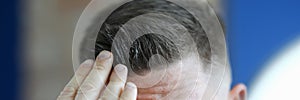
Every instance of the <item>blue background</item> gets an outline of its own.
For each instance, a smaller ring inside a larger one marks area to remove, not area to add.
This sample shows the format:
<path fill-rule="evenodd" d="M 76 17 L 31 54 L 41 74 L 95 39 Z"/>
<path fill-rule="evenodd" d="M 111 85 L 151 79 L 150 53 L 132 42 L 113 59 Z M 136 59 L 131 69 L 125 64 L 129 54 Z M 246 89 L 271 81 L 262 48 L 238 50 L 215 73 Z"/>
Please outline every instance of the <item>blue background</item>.
<path fill-rule="evenodd" d="M 228 16 L 226 17 L 227 27 L 227 38 L 230 55 L 230 57 L 233 73 L 233 85 L 242 82 L 249 86 L 251 82 L 257 73 L 266 62 L 283 47 L 300 35 L 300 0 L 228 0 L 227 5 Z M 19 27 L 20 23 L 19 18 L 20 14 L 19 9 L 19 2 L 16 0 L 2 0 L 1 4 L 0 27 L 1 39 L 0 37 L 1 51 L 1 70 L 0 74 L 1 82 L 1 99 L 9 98 L 9 100 L 17 99 L 20 91 L 19 85 L 21 85 L 19 69 L 21 69 L 17 54 L 20 52 L 18 42 L 20 35 L 20 29 Z"/>
<path fill-rule="evenodd" d="M 300 0 L 229 0 L 227 7 L 228 13 L 227 19 L 228 31 L 227 33 L 229 50 L 230 54 L 230 58 L 233 71 L 233 84 L 236 84 L 242 82 L 251 87 L 250 83 L 254 78 L 262 67 L 267 61 L 272 59 L 275 54 L 279 52 L 282 48 L 293 40 L 300 36 Z"/>
<path fill-rule="evenodd" d="M 14 100 L 18 98 L 19 91 L 18 90 L 19 82 L 18 71 L 19 69 L 18 64 L 19 64 L 17 60 L 18 59 L 17 54 L 18 44 L 18 34 L 19 29 L 18 25 L 19 19 L 18 21 L 17 15 L 19 14 L 17 10 L 18 4 L 17 0 L 2 0 L 0 4 L 0 33 L 1 33 L 0 40 L 1 51 L 0 52 L 0 65 L 1 69 L 0 74 L 1 81 L 0 86 L 2 87 L 1 90 L 0 95 L 1 99 L 5 100 L 6 98 L 12 100 Z"/>
<path fill-rule="evenodd" d="M 19 21 L 17 16 L 21 13 L 18 12 L 18 4 L 17 0 L 1 0 L 0 7 L 0 34 L 1 32 L 0 41 L 1 50 L 0 53 L 0 68 L 1 66 L 0 73 L 0 78 L 1 80 L 0 85 L 1 87 L 0 92 L 0 96 L 1 100 L 13 100 L 17 99 L 20 91 L 18 89 L 21 87 L 17 87 L 22 84 L 19 79 L 19 62 L 17 61 L 18 57 L 17 55 L 18 53 L 18 47 L 19 29 Z"/>

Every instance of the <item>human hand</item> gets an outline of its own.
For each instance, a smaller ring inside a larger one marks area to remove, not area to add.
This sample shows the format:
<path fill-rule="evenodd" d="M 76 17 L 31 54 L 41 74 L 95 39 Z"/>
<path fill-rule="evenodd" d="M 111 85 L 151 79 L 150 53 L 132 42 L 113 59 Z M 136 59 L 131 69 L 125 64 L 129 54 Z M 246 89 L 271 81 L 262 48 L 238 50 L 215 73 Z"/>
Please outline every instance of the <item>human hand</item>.
<path fill-rule="evenodd" d="M 108 100 L 136 100 L 137 96 L 137 89 L 136 85 L 130 82 L 126 83 L 126 87 L 125 83 L 127 79 L 127 75 L 128 71 L 126 66 L 120 64 L 115 66 L 114 70 L 110 73 L 112 68 L 113 58 L 113 54 L 107 51 L 102 51 L 96 59 L 96 61 L 91 60 L 87 60 L 83 63 L 81 64 L 73 77 L 70 81 L 65 87 L 58 97 L 57 100 Z M 106 85 L 107 82 L 107 87 Z"/>

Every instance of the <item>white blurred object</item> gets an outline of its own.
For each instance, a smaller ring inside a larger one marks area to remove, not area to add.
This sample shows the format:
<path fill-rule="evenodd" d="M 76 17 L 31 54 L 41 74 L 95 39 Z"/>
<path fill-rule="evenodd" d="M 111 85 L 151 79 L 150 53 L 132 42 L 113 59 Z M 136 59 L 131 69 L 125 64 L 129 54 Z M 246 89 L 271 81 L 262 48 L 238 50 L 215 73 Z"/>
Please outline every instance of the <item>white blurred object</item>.
<path fill-rule="evenodd" d="M 300 88 L 300 77 L 299 79 L 300 73 L 300 39 L 298 39 L 298 40 L 294 42 L 286 48 L 277 56 L 270 62 L 258 77 L 254 83 L 252 88 L 250 90 L 250 95 L 249 100 L 300 100 L 299 92 Z"/>

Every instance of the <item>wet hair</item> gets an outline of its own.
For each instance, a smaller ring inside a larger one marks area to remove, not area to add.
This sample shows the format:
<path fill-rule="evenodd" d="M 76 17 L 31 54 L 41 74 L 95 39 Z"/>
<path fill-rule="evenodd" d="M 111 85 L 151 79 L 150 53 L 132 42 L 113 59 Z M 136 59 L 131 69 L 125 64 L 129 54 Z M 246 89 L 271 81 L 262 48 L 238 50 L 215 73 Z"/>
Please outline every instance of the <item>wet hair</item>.
<path fill-rule="evenodd" d="M 137 16 L 149 13 L 158 13 L 170 16 L 187 29 L 193 39 L 196 43 L 200 57 L 206 62 L 210 62 L 211 58 L 211 53 L 209 41 L 207 36 L 200 23 L 193 15 L 183 8 L 171 2 L 164 0 L 133 0 L 133 1 L 126 3 L 118 8 L 110 14 L 102 25 L 98 34 L 95 46 L 95 56 L 97 56 L 101 51 L 106 50 L 111 51 L 112 43 L 116 34 L 123 25 L 131 19 Z M 174 59 L 178 58 L 180 54 L 179 54 L 178 50 L 172 41 L 165 37 L 161 35 L 155 34 L 150 33 L 142 36 L 137 39 L 132 43 L 129 54 L 129 60 L 131 67 L 136 73 L 140 73 L 144 70 L 148 70 L 149 68 L 147 65 L 150 57 L 155 54 L 161 55 L 170 63 L 174 61 Z"/>

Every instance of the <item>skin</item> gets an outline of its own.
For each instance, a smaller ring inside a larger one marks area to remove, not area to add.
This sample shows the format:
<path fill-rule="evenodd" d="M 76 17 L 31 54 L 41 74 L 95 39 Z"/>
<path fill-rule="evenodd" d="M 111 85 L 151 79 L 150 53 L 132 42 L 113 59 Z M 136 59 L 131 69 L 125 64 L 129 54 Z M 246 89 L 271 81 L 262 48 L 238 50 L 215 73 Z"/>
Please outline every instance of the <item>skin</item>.
<path fill-rule="evenodd" d="M 61 93 L 58 97 L 57 100 L 75 100 L 73 99 L 80 100 L 120 100 L 135 100 L 137 96 L 137 86 L 130 82 L 125 83 L 123 80 L 126 80 L 127 76 L 127 70 L 126 66 L 120 64 L 116 66 L 115 67 L 112 72 L 113 73 L 110 73 L 112 68 L 113 57 L 112 53 L 111 53 L 107 51 L 102 51 L 96 59 L 96 61 L 88 60 L 81 64 L 79 68 L 75 73 L 74 77 L 71 80 L 65 87 Z M 105 89 L 105 83 L 108 81 L 107 87 Z"/>
<path fill-rule="evenodd" d="M 112 70 L 113 57 L 112 53 L 106 51 L 102 51 L 98 56 L 95 61 L 91 60 L 87 60 L 83 63 L 80 66 L 73 77 L 70 81 L 65 87 L 56 100 L 119 100 L 156 100 L 162 97 L 167 100 L 174 98 L 180 100 L 184 98 L 186 99 L 182 94 L 181 90 L 183 91 L 191 84 L 183 85 L 182 89 L 176 90 L 171 89 L 176 85 L 172 84 L 183 80 L 178 80 L 178 78 L 172 77 L 174 73 L 171 73 L 177 70 L 176 64 L 169 67 L 174 69 L 167 69 L 166 74 L 162 79 L 163 81 L 158 82 L 158 84 L 148 88 L 137 88 L 134 81 L 132 77 L 127 78 L 128 70 L 126 66 L 120 64 L 115 66 Z M 231 80 L 229 72 L 225 78 L 224 83 L 214 98 L 216 100 L 233 100 L 246 100 L 247 92 L 246 86 L 242 84 L 239 84 L 233 87 L 231 91 L 229 91 L 230 81 Z M 200 96 L 196 95 L 203 93 L 203 88 L 195 88 L 195 92 L 196 96 L 188 98 L 194 100 L 199 99 Z M 183 64 L 188 64 L 185 66 L 192 66 L 194 63 L 183 61 Z M 171 92 L 175 91 L 176 97 L 166 95 Z M 186 59 L 190 62 L 192 60 Z M 189 83 L 184 81 L 183 83 Z M 131 82 L 125 82 L 128 81 L 133 81 Z"/>

